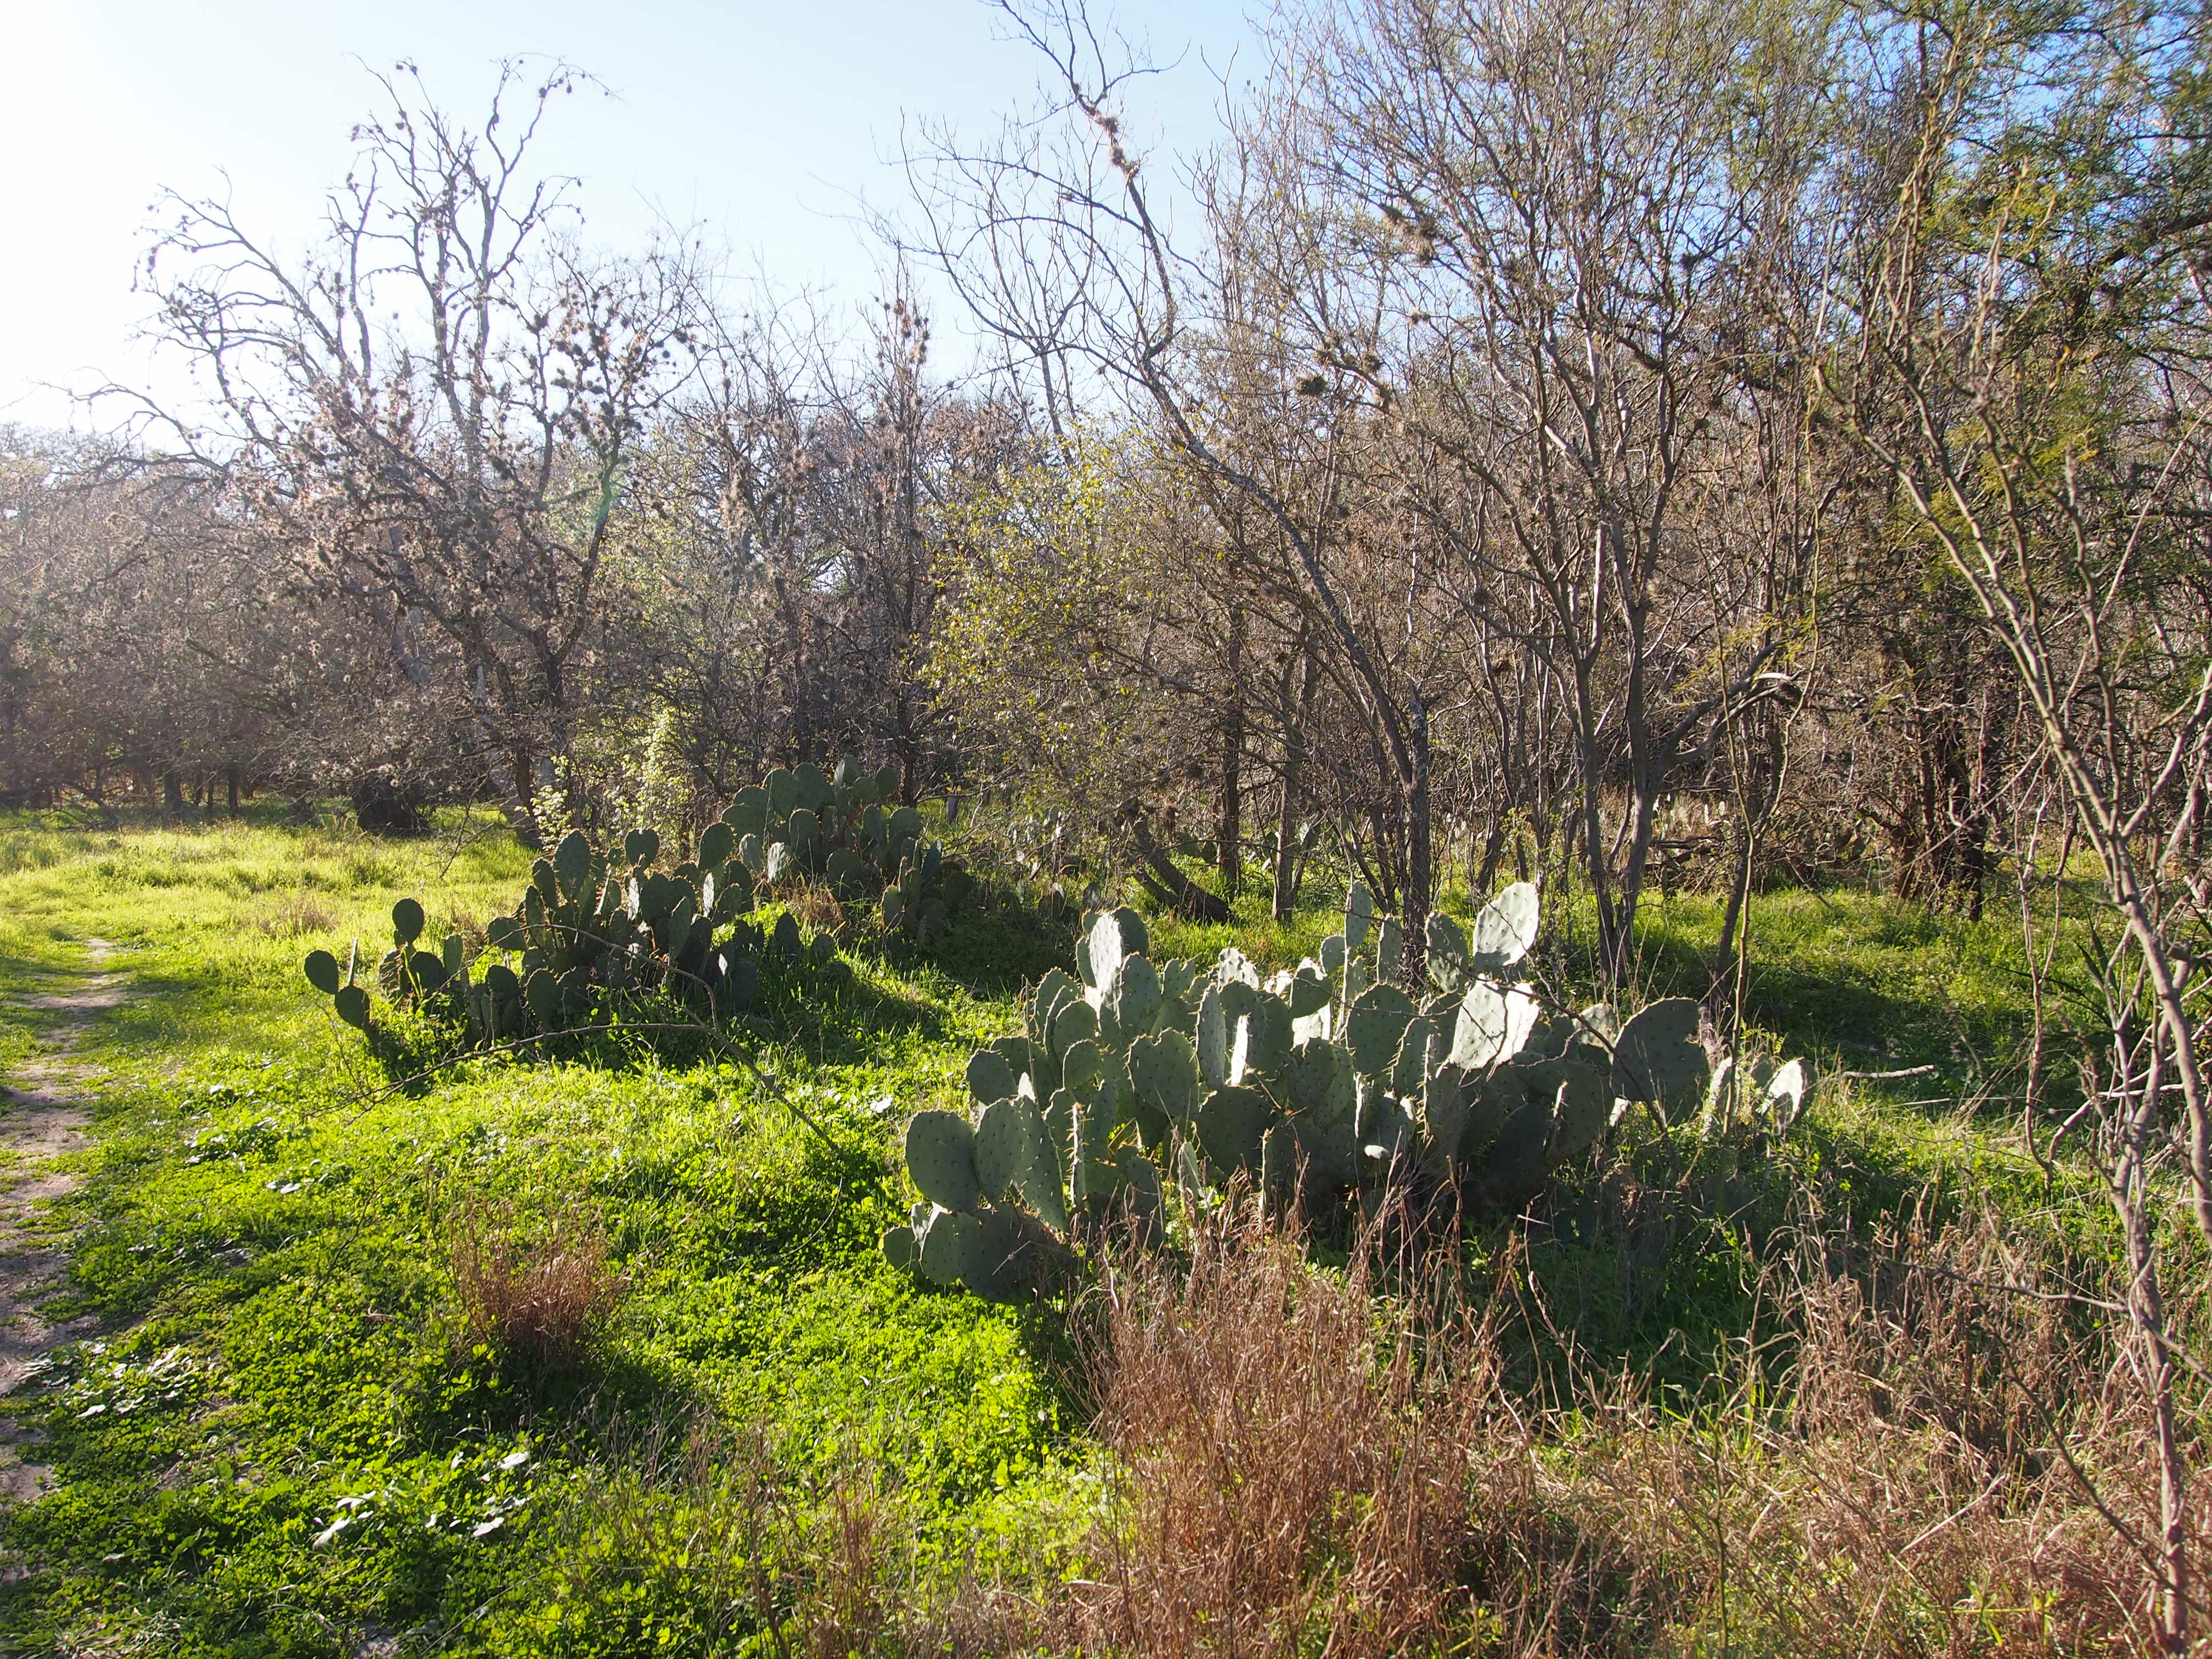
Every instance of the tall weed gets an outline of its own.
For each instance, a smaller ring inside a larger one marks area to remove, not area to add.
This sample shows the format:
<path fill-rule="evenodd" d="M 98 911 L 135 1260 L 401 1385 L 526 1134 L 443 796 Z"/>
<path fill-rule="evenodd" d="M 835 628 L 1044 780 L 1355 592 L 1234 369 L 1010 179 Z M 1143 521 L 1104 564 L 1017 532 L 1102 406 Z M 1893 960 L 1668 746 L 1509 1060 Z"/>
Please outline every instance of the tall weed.
<path fill-rule="evenodd" d="M 1085 1576 L 1057 1595 L 1051 1621 L 1060 1647 L 1129 1656 L 1462 1653 L 1550 1655 L 1856 1654 L 1910 1656 L 2148 1651 L 2152 1637 L 2139 1540 L 2154 1537 L 2158 1492 L 2142 1409 L 2092 1304 L 2105 1295 L 1985 1217 L 1937 1231 L 1914 1223 L 1868 1238 L 1812 1214 L 1768 1249 L 1759 1328 L 1714 1361 L 1716 1389 L 1690 1410 L 1637 1372 L 1597 1369 L 1543 1322 L 1517 1249 L 1505 1250 L 1496 1285 L 1477 1285 L 1449 1255 L 1378 1273 L 1373 1232 L 1345 1272 L 1314 1267 L 1296 1241 L 1240 1221 L 1202 1235 L 1186 1269 L 1155 1261 L 1122 1262 L 1104 1285 L 1091 1346 L 1098 1417 L 1115 1496 Z M 2200 1496 L 2199 1537 L 2212 1534 L 2212 1503 Z"/>

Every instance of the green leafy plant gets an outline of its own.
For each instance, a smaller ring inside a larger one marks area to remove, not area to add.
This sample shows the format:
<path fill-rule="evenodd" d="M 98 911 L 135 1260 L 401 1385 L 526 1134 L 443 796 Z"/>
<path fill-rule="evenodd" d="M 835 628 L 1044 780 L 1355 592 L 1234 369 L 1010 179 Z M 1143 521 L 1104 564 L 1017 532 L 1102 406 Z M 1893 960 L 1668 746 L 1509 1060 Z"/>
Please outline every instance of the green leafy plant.
<path fill-rule="evenodd" d="M 974 1054 L 965 1071 L 972 1115 L 923 1110 L 908 1125 L 905 1163 L 923 1201 L 883 1239 L 887 1255 L 937 1282 L 1008 1301 L 1063 1280 L 1102 1231 L 1119 1224 L 1142 1240 L 1162 1235 L 1170 1186 L 1194 1210 L 1212 1206 L 1240 1179 L 1271 1204 L 1356 1188 L 1371 1209 L 1401 1194 L 1451 1189 L 1488 1209 L 1523 1205 L 1639 1103 L 1668 1124 L 1684 1121 L 1703 1092 L 1711 1133 L 1742 1120 L 1785 1132 L 1806 1091 L 1802 1062 L 1710 1065 L 1693 1000 L 1654 1001 L 1623 1024 L 1610 1006 L 1547 1012 L 1532 985 L 1508 976 L 1534 945 L 1540 913 L 1533 885 L 1510 886 L 1482 909 L 1470 933 L 1432 915 L 1423 998 L 1398 984 L 1403 940 L 1361 884 L 1352 885 L 1341 930 L 1323 941 L 1317 957 L 1264 980 L 1240 951 L 1227 947 L 1212 965 L 1151 961 L 1144 921 L 1128 908 L 1092 914 L 1078 953 L 1079 980 L 1055 969 L 1024 1000 L 1024 1030 Z"/>

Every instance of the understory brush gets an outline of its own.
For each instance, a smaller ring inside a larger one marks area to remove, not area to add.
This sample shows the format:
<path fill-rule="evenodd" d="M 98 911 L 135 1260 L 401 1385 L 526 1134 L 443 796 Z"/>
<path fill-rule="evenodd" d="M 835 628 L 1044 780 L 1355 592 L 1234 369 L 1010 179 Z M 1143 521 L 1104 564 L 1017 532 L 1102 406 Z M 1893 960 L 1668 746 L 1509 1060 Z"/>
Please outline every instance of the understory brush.
<path fill-rule="evenodd" d="M 1135 1656 L 1246 1653 L 1582 1655 L 1856 1653 L 1904 1655 L 2146 1651 L 2153 1635 L 2139 1541 L 2156 1534 L 2157 1490 L 2147 1419 L 2118 1351 L 2082 1316 L 2081 1265 L 2037 1255 L 1987 1214 L 1936 1232 L 1914 1224 L 1857 1239 L 1810 1216 L 1763 1268 L 1761 1328 L 1711 1360 L 1721 1395 L 1686 1413 L 1668 1405 L 1644 1375 L 1560 1345 L 1534 1387 L 1513 1387 L 1534 1311 L 1519 1251 L 1486 1283 L 1455 1258 L 1317 1268 L 1295 1239 L 1245 1219 L 1201 1236 L 1186 1269 L 1152 1258 L 1121 1261 L 1098 1293 L 1097 1421 L 1112 1497 L 1085 1577 L 1061 1590 L 1049 1620 L 1059 1646 Z"/>

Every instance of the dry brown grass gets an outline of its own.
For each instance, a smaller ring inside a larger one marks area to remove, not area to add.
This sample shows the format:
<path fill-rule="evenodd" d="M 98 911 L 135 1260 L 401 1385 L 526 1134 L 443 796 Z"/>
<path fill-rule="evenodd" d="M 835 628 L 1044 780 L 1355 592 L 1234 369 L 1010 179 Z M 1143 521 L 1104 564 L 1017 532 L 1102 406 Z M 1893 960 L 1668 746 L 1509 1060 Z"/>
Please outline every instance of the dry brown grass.
<path fill-rule="evenodd" d="M 1662 1408 L 1643 1378 L 1556 1360 L 1532 1373 L 1530 1353 L 1561 1350 L 1534 1307 L 1516 1254 L 1477 1297 L 1443 1259 L 1409 1277 L 1416 1293 L 1383 1296 L 1364 1267 L 1335 1276 L 1310 1268 L 1294 1242 L 1239 1224 L 1202 1238 L 1187 1273 L 1126 1262 L 1107 1282 L 1093 1345 L 1100 1431 L 1111 1460 L 1115 1516 L 1093 1541 L 1091 1574 L 1058 1595 L 1050 1616 L 1057 1646 L 1128 1656 L 1824 1654 L 1926 1656 L 2148 1652 L 2147 1577 L 2124 1534 L 2154 1535 L 2155 1467 L 2123 1352 L 1995 1220 L 1854 1244 L 1810 1231 L 1776 1244 L 1765 1278 L 1767 1337 L 1718 1359 L 1711 1391 L 1692 1413 Z"/>
<path fill-rule="evenodd" d="M 515 1215 L 508 1206 L 475 1203 L 461 1209 L 447 1224 L 451 1265 L 461 1313 L 464 1340 L 542 1367 L 559 1369 L 575 1365 L 622 1294 L 625 1284 L 611 1265 L 608 1238 L 598 1221 L 556 1216 L 535 1230 L 519 1233 Z"/>
<path fill-rule="evenodd" d="M 842 933 L 847 920 L 845 910 L 829 886 L 807 882 L 796 886 L 785 896 L 785 907 L 795 920 L 814 933 Z"/>
<path fill-rule="evenodd" d="M 275 939 L 292 939 L 312 934 L 326 934 L 337 929 L 337 919 L 311 896 L 299 892 L 258 916 L 256 926 L 267 936 Z"/>
<path fill-rule="evenodd" d="M 1203 1236 L 1188 1275 L 1137 1260 L 1108 1279 L 1098 1357 L 1099 1431 L 1112 1457 L 1118 1517 L 1097 1540 L 1096 1581 L 1071 1597 L 1069 1636 L 1085 1648 L 1138 1654 L 1300 1652 L 1320 1645 L 1346 1658 L 1406 1653 L 1441 1639 L 1469 1602 L 1461 1578 L 1473 1496 L 1466 1463 L 1494 1383 L 1486 1355 L 1470 1342 L 1439 1343 L 1425 1320 L 1380 1316 L 1360 1270 L 1340 1279 L 1310 1271 L 1293 1240 L 1235 1224 Z"/>

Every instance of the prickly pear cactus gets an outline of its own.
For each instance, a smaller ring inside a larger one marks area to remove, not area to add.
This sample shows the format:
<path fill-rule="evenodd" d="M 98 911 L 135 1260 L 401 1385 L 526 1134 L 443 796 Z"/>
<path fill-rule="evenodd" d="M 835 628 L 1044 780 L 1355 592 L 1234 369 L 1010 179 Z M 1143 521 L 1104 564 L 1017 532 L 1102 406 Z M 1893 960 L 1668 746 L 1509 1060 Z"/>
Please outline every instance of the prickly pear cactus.
<path fill-rule="evenodd" d="M 888 1258 L 935 1281 L 1004 1301 L 1050 1291 L 1080 1272 L 1088 1252 L 1118 1227 L 1143 1240 L 1162 1237 L 1170 1188 L 1188 1206 L 1217 1204 L 1240 1182 L 1271 1207 L 1347 1188 L 1379 1199 L 1401 1182 L 1452 1186 L 1479 1205 L 1507 1211 L 1528 1202 L 1571 1160 L 1588 1155 L 1636 1103 L 1663 1115 L 1707 1079 L 1695 1003 L 1653 1002 L 1623 1025 L 1608 1006 L 1548 1013 L 1532 986 L 1505 976 L 1534 947 L 1540 920 L 1533 885 L 1510 886 L 1480 911 L 1471 934 L 1432 916 L 1429 942 L 1431 1000 L 1423 1006 L 1395 983 L 1402 942 L 1362 884 L 1352 884 L 1342 929 L 1297 968 L 1265 979 L 1232 947 L 1210 964 L 1152 961 L 1143 919 L 1127 908 L 1086 915 L 1073 976 L 1054 969 L 1022 1000 L 1022 1030 L 973 1054 L 966 1068 L 970 1113 L 919 1112 L 907 1134 L 906 1165 L 924 1202 L 884 1240 Z M 1801 1108 L 1808 1083 L 1802 1062 L 1759 1061 L 1707 1102 L 1747 1100 L 1770 1129 L 1784 1130 Z"/>
<path fill-rule="evenodd" d="M 870 906 L 886 933 L 897 933 L 925 944 L 939 935 L 975 892 L 974 878 L 936 842 L 925 841 L 922 818 L 913 807 L 896 804 L 900 775 L 890 764 L 871 773 L 847 756 L 829 774 L 809 763 L 771 771 L 761 784 L 740 791 L 721 818 L 745 867 L 772 887 L 805 880 L 823 881 L 846 904 Z"/>
<path fill-rule="evenodd" d="M 343 969 L 328 951 L 310 952 L 302 967 L 310 986 L 331 999 L 339 1018 L 367 1032 L 375 1025 L 371 982 L 387 1002 L 457 1027 L 465 1047 L 486 1048 L 598 1024 L 639 995 L 672 999 L 702 1020 L 721 1024 L 743 1013 L 758 994 L 763 965 L 821 969 L 835 951 L 824 934 L 808 944 L 787 914 L 771 935 L 750 921 L 757 882 L 739 856 L 732 828 L 717 823 L 702 834 L 693 858 L 668 872 L 653 867 L 661 841 L 652 830 L 632 830 L 617 851 L 595 848 L 581 832 L 573 832 L 537 863 L 515 908 L 486 924 L 483 950 L 450 934 L 434 952 L 419 947 L 428 921 L 416 899 L 401 899 L 392 908 L 392 945 L 366 973 L 356 945 Z"/>

